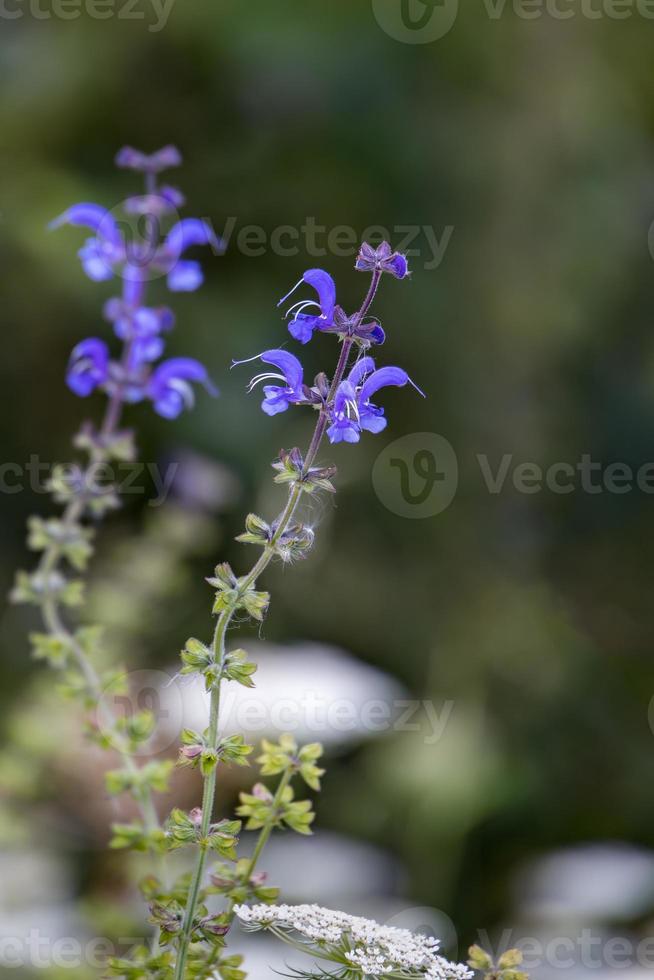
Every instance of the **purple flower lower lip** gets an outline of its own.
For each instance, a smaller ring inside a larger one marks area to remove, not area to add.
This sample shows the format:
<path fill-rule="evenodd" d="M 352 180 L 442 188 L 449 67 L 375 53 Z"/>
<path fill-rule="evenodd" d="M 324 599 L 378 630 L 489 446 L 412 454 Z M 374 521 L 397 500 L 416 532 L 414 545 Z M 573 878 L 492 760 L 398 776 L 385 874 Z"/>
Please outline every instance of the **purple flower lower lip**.
<path fill-rule="evenodd" d="M 204 278 L 200 264 L 192 260 L 179 260 L 174 265 L 168 274 L 167 281 L 168 288 L 174 292 L 191 292 L 196 290 L 203 283 Z"/>

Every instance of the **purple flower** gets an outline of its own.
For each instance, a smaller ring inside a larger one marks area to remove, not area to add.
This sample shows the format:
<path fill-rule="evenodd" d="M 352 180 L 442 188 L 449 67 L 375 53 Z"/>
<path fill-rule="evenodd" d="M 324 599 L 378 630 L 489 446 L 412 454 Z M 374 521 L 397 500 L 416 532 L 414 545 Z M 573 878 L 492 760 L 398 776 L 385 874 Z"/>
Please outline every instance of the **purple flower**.
<path fill-rule="evenodd" d="M 178 149 L 172 145 L 168 145 L 149 155 L 130 146 L 123 147 L 116 156 L 115 161 L 116 165 L 121 168 L 130 169 L 150 174 L 156 174 L 166 169 L 179 166 L 182 162 L 182 158 Z"/>
<path fill-rule="evenodd" d="M 114 297 L 105 304 L 104 315 L 107 320 L 112 323 L 116 336 L 125 341 L 149 338 L 172 329 L 175 321 L 173 311 L 167 307 L 152 307 L 138 306 L 134 308 L 122 299 Z"/>
<path fill-rule="evenodd" d="M 191 408 L 194 403 L 194 394 L 190 382 L 201 383 L 211 395 L 216 396 L 218 392 L 211 382 L 205 367 L 194 358 L 172 358 L 159 365 L 150 377 L 147 388 L 147 396 L 153 401 L 156 412 L 165 418 L 176 418 L 186 408 Z"/>
<path fill-rule="evenodd" d="M 99 386 L 105 383 L 109 376 L 109 352 L 106 343 L 98 338 L 88 338 L 77 345 L 72 351 L 66 376 L 66 381 L 70 389 L 80 397 L 87 397 Z"/>
<path fill-rule="evenodd" d="M 184 195 L 175 187 L 163 185 L 155 193 L 133 196 L 127 199 L 124 203 L 125 212 L 131 215 L 160 216 L 174 212 L 185 204 Z"/>
<path fill-rule="evenodd" d="M 172 227 L 157 255 L 157 262 L 167 274 L 167 283 L 171 291 L 194 291 L 203 283 L 203 276 L 200 265 L 195 261 L 181 260 L 180 256 L 190 247 L 198 245 L 210 245 L 219 251 L 221 243 L 208 223 L 199 219 L 188 218 L 180 221 Z"/>
<path fill-rule="evenodd" d="M 402 279 L 409 275 L 408 264 L 405 256 L 398 252 L 392 252 L 390 244 L 384 240 L 377 249 L 363 242 L 355 264 L 356 269 L 362 271 L 379 271 L 391 274 L 398 279 Z"/>
<path fill-rule="evenodd" d="M 386 426 L 387 421 L 384 415 L 384 410 L 371 402 L 372 396 L 383 387 L 390 386 L 404 387 L 408 382 L 424 397 L 423 393 L 411 380 L 402 368 L 389 366 L 374 371 L 374 360 L 369 357 L 363 357 L 357 362 L 337 390 L 330 412 L 331 424 L 327 430 L 327 435 L 331 443 L 346 442 L 355 443 L 359 441 L 361 430 L 379 434 Z"/>
<path fill-rule="evenodd" d="M 278 372 L 263 372 L 255 376 L 248 385 L 248 391 L 252 391 L 256 385 L 267 380 L 278 380 L 283 382 L 283 386 L 275 385 L 265 385 L 263 389 L 264 397 L 261 407 L 264 412 L 271 416 L 286 411 L 290 404 L 297 404 L 305 400 L 303 389 L 303 369 L 299 360 L 289 352 L 278 349 L 270 349 L 253 358 L 233 362 L 232 367 L 258 359 L 277 368 Z"/>
<path fill-rule="evenodd" d="M 81 203 L 70 208 L 52 222 L 49 227 L 54 230 L 65 224 L 88 228 L 95 232 L 95 237 L 88 238 L 78 253 L 86 275 L 94 281 L 103 281 L 113 278 L 116 266 L 125 260 L 125 244 L 117 224 L 111 212 L 99 205 L 88 203 Z"/>
<path fill-rule="evenodd" d="M 145 173 L 145 193 L 128 199 L 122 207 L 126 213 L 146 217 L 146 230 L 141 247 L 130 255 L 125 237 L 111 212 L 99 205 L 88 203 L 73 205 L 51 224 L 55 228 L 65 224 L 88 229 L 94 234 L 84 244 L 79 253 L 86 274 L 95 281 L 109 280 L 118 272 L 122 280 L 122 295 L 105 303 L 104 314 L 124 346 L 120 357 L 110 361 L 108 346 L 99 338 L 91 338 L 78 345 L 73 352 L 67 374 L 68 386 L 79 395 L 85 396 L 101 385 L 116 405 L 151 399 L 157 412 L 167 418 L 174 418 L 194 401 L 192 382 L 203 384 L 212 394 L 217 394 L 202 364 L 190 358 L 175 358 L 153 367 L 165 351 L 163 334 L 174 326 L 174 316 L 170 308 L 145 305 L 148 283 L 157 276 L 166 275 L 172 290 L 191 290 L 200 285 L 203 277 L 198 263 L 179 259 L 187 249 L 196 245 L 220 245 L 209 224 L 198 219 L 183 219 L 175 223 L 163 241 L 159 239 L 160 216 L 175 210 L 184 203 L 183 195 L 174 187 L 158 185 L 157 174 L 167 167 L 179 165 L 181 158 L 175 147 L 167 146 L 149 156 L 131 147 L 124 147 L 116 157 L 119 166 Z"/>
<path fill-rule="evenodd" d="M 333 279 L 326 271 L 319 269 L 309 269 L 288 294 L 282 299 L 278 305 L 284 303 L 303 282 L 313 287 L 318 295 L 318 299 L 301 301 L 291 306 L 286 315 L 294 314 L 289 324 L 289 331 L 293 337 L 301 343 L 306 344 L 312 337 L 314 330 L 327 328 L 333 326 L 336 303 L 336 287 Z M 304 313 L 306 309 L 319 310 L 317 313 Z"/>
<path fill-rule="evenodd" d="M 93 231 L 108 241 L 118 244 L 122 243 L 122 238 L 115 220 L 110 211 L 100 205 L 89 203 L 82 203 L 72 206 L 51 222 L 49 226 L 52 230 L 58 228 L 65 224 L 69 224 L 75 227 L 85 227 Z"/>

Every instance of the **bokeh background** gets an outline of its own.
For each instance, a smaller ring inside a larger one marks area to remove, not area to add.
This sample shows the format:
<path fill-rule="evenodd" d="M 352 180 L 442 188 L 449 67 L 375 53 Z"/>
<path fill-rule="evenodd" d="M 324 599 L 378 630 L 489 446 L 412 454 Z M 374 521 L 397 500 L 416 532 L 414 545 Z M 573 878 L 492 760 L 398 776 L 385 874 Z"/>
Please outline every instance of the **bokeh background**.
<path fill-rule="evenodd" d="M 329 755 L 314 840 L 279 838 L 264 863 L 291 901 L 315 901 L 439 931 L 452 954 L 480 938 L 572 937 L 575 953 L 552 949 L 534 976 L 602 976 L 614 966 L 605 942 L 619 936 L 639 944 L 654 928 L 654 743 L 649 702 L 654 694 L 654 498 L 641 488 L 589 493 L 576 478 L 572 493 L 519 492 L 511 481 L 515 464 L 577 464 L 586 453 L 603 468 L 617 461 L 636 469 L 654 460 L 654 267 L 647 236 L 654 216 L 654 91 L 652 22 L 632 7 L 630 17 L 588 16 L 573 2 L 571 19 L 520 17 L 509 4 L 494 18 L 481 1 L 462 8 L 446 35 L 423 45 L 384 29 L 369 0 L 353 3 L 176 0 L 161 31 L 146 0 L 133 9 L 144 17 L 68 18 L 17 1 L 4 7 L 0 51 L 0 231 L 3 350 L 0 362 L 2 462 L 25 466 L 33 454 L 46 464 L 71 458 L 70 438 L 84 416 L 98 416 L 100 396 L 81 403 L 62 384 L 66 361 L 75 342 L 105 329 L 100 310 L 113 286 L 86 281 L 75 258 L 82 232 L 46 233 L 47 221 L 78 199 L 114 206 L 136 189 L 131 174 L 113 169 L 113 154 L 126 142 L 149 150 L 173 141 L 186 161 L 174 179 L 189 197 L 185 213 L 237 224 L 224 256 L 201 255 L 207 285 L 173 301 L 179 319 L 168 350 L 204 360 L 221 389 L 220 401 L 200 396 L 195 411 L 170 424 L 140 405 L 132 411 L 144 462 L 179 465 L 175 486 L 163 507 L 148 507 L 149 481 L 102 530 L 86 617 L 105 622 L 114 654 L 131 667 L 171 676 L 186 636 L 207 634 L 210 593 L 202 579 L 220 559 L 245 569 L 251 555 L 233 540 L 248 509 L 274 515 L 282 499 L 268 465 L 279 449 L 306 441 L 310 419 L 300 411 L 268 420 L 229 363 L 288 339 L 277 302 L 308 266 L 322 265 L 338 278 L 341 303 L 353 308 L 366 285 L 349 256 L 308 254 L 301 235 L 295 255 L 242 253 L 234 238 L 246 225 L 301 228 L 310 217 L 323 227 L 428 226 L 447 245 L 436 267 L 424 232 L 415 242 L 411 282 L 385 281 L 375 308 L 387 331 L 384 362 L 402 364 L 428 394 L 387 391 L 388 430 L 353 447 L 325 447 L 321 458 L 338 466 L 338 496 L 310 509 L 319 539 L 310 561 L 266 576 L 274 599 L 263 631 L 241 638 L 263 665 L 270 698 L 316 691 L 325 698 L 428 700 L 445 723 L 437 740 L 423 710 L 418 731 L 323 733 Z M 53 676 L 31 662 L 25 633 L 37 625 L 29 610 L 5 607 L 1 625 L 0 914 L 2 936 L 139 936 L 143 923 L 128 859 L 104 852 L 112 810 L 102 786 L 101 761 L 83 744 L 75 712 L 57 698 Z M 458 487 L 449 508 L 419 520 L 388 506 L 398 468 L 373 485 L 373 465 L 389 442 L 416 433 L 438 433 L 451 444 L 458 462 Z M 30 566 L 23 541 L 26 516 L 50 511 L 49 498 L 31 488 L 9 493 L 15 477 L 4 468 L 0 581 L 6 594 L 16 567 Z M 333 364 L 333 342 L 323 336 L 302 352 L 310 375 Z M 16 977 L 98 976 L 88 965 L 71 970 L 30 963 Z M 507 480 L 496 494 L 485 483 L 478 455 L 495 471 L 507 455 Z M 226 775 L 219 805 L 228 811 L 249 776 Z M 192 773 L 176 783 L 176 801 L 191 807 L 200 787 Z M 602 938 L 591 963 L 580 962 L 578 940 L 585 929 Z M 636 978 L 653 966 L 650 959 L 631 956 L 625 975 Z M 257 946 L 252 976 L 267 977 L 267 950 Z M 184 720 L 203 706 L 184 689 Z"/>

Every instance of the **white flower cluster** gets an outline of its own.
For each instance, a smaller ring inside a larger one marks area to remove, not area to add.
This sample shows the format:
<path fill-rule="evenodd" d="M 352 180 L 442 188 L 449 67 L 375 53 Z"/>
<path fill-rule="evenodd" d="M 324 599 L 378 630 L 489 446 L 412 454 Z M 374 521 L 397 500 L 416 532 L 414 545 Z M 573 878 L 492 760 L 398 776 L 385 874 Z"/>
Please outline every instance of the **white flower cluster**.
<path fill-rule="evenodd" d="M 348 963 L 365 977 L 379 977 L 400 973 L 404 976 L 429 980 L 467 980 L 474 975 L 465 965 L 452 963 L 437 954 L 438 940 L 395 927 L 383 926 L 371 920 L 324 908 L 316 905 L 279 906 L 257 905 L 251 907 L 240 905 L 235 910 L 242 923 L 254 929 L 271 929 L 284 938 L 284 933 L 295 932 L 308 941 L 307 951 L 341 964 Z"/>

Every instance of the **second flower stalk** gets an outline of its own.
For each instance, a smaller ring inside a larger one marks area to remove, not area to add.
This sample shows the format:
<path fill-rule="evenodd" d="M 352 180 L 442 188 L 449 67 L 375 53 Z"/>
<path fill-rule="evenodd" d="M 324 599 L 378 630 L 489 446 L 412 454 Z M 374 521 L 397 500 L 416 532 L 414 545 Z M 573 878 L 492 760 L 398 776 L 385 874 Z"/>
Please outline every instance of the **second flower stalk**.
<path fill-rule="evenodd" d="M 302 495 L 330 489 L 334 469 L 314 465 L 325 434 L 334 442 L 341 441 L 340 431 L 351 433 L 342 437 L 344 441 L 358 441 L 360 430 L 381 431 L 386 422 L 376 427 L 366 425 L 367 417 L 382 417 L 383 411 L 369 405 L 368 398 L 361 395 L 366 379 L 382 374 L 381 384 L 405 384 L 409 379 L 405 372 L 392 368 L 373 372 L 374 362 L 365 354 L 372 342 L 384 340 L 382 328 L 369 329 L 367 318 L 384 271 L 403 279 L 407 266 L 398 260 L 387 269 L 392 254 L 386 245 L 378 254 L 367 248 L 360 267 L 372 273 L 369 287 L 360 309 L 351 318 L 337 313 L 331 299 L 335 293 L 326 274 L 309 276 L 310 284 L 318 289 L 320 314 L 311 318 L 311 331 L 324 329 L 339 336 L 341 347 L 331 383 L 321 374 L 312 390 L 303 386 L 292 355 L 284 351 L 267 351 L 260 358 L 283 371 L 284 386 L 264 387 L 264 411 L 270 415 L 286 409 L 290 404 L 311 403 L 319 414 L 305 455 L 296 449 L 283 453 L 273 467 L 278 471 L 274 481 L 288 484 L 288 497 L 284 508 L 271 525 L 251 514 L 240 540 L 263 547 L 260 555 L 247 575 L 237 578 L 228 565 L 219 565 L 209 583 L 217 590 L 214 611 L 218 616 L 211 646 L 202 648 L 199 654 L 210 695 L 209 723 L 199 752 L 213 761 L 222 757 L 219 732 L 221 688 L 223 680 L 236 679 L 250 685 L 250 670 L 242 674 L 247 658 L 243 651 L 227 653 L 226 636 L 234 615 L 240 611 L 261 622 L 269 606 L 269 593 L 257 590 L 258 579 L 276 556 L 283 560 L 310 547 L 312 536 L 307 537 L 308 530 L 294 520 Z M 300 750 L 286 742 L 286 762 L 266 771 L 283 773 L 274 797 L 265 787 L 256 786 L 252 796 L 245 796 L 239 814 L 250 818 L 249 828 L 262 828 L 251 859 L 241 866 L 239 885 L 247 890 L 260 856 L 275 825 L 282 822 L 300 832 L 309 833 L 313 816 L 309 802 L 294 801 L 290 780 L 297 771 L 316 789 L 321 771 L 314 765 L 322 750 L 316 745 Z M 197 931 L 198 910 L 209 849 L 205 842 L 210 838 L 216 790 L 216 765 L 211 764 L 203 770 L 204 786 L 198 838 L 200 843 L 177 941 L 175 980 L 185 979 L 190 946 Z M 219 921 L 221 932 L 227 933 L 233 920 L 235 903 L 233 899 Z M 183 655 L 186 670 L 199 649 L 189 652 L 188 645 Z M 361 355 L 352 366 L 354 351 Z M 305 304 L 300 304 L 300 317 L 304 315 Z M 284 755 L 284 739 L 278 749 Z"/>

